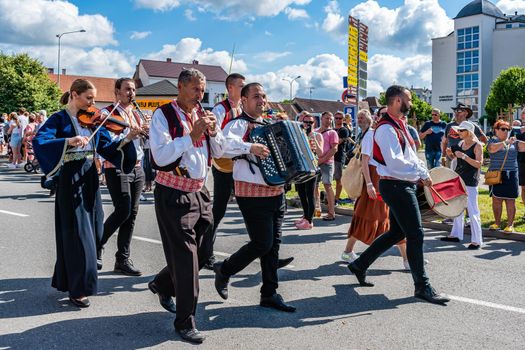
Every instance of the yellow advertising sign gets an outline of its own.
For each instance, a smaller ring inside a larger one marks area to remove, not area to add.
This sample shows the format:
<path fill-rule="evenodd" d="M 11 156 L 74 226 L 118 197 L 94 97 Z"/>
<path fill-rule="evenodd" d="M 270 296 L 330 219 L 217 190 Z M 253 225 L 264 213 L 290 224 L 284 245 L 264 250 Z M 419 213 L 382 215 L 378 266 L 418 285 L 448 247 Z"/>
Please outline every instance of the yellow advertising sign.
<path fill-rule="evenodd" d="M 136 99 L 136 101 L 140 107 L 141 109 L 154 111 L 152 110 L 154 110 L 160 106 L 167 103 L 169 103 L 173 100 L 144 100 Z"/>
<path fill-rule="evenodd" d="M 351 66 L 357 67 L 358 63 L 358 60 L 356 56 L 355 55 L 353 56 L 349 56 L 348 59 L 348 65 Z"/>
<path fill-rule="evenodd" d="M 359 53 L 359 57 L 361 61 L 367 62 L 368 60 L 368 56 L 367 52 L 361 51 Z"/>
<path fill-rule="evenodd" d="M 348 86 L 357 86 L 358 84 L 358 79 L 354 77 L 352 77 L 349 75 L 347 80 L 348 84 Z"/>
<path fill-rule="evenodd" d="M 359 33 L 358 29 L 354 27 L 349 27 L 349 31 L 348 32 L 351 37 L 355 37 L 357 38 Z"/>
<path fill-rule="evenodd" d="M 349 53 L 349 57 L 356 57 L 357 59 L 358 55 L 358 51 L 357 47 L 349 47 L 348 51 Z"/>
<path fill-rule="evenodd" d="M 349 46 L 356 47 L 357 49 L 358 45 L 358 38 L 356 37 L 349 37 L 348 42 Z"/>

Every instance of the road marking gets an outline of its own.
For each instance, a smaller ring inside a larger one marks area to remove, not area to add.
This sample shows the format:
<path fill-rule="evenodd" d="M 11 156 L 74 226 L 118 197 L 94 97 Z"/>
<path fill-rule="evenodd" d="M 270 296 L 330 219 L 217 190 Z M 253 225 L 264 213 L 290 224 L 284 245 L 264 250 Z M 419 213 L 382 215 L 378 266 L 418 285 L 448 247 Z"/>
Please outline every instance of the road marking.
<path fill-rule="evenodd" d="M 22 217 L 27 217 L 30 216 L 25 214 L 13 212 L 4 210 L 0 210 L 0 213 L 8 214 L 10 215 Z"/>
<path fill-rule="evenodd" d="M 447 294 L 448 297 L 453 300 L 466 303 L 488 307 L 502 310 L 525 314 L 525 309 L 521 308 L 504 305 L 490 302 L 467 298 L 456 296 L 449 295 Z"/>
<path fill-rule="evenodd" d="M 158 240 L 148 238 L 144 237 L 137 236 L 133 236 L 132 238 L 138 240 L 151 243 L 158 244 L 162 245 L 162 242 Z M 229 257 L 232 255 L 227 253 L 222 252 L 214 251 L 214 254 L 220 256 L 225 257 Z M 284 268 L 291 269 L 295 268 L 295 266 L 293 265 L 288 265 Z"/>

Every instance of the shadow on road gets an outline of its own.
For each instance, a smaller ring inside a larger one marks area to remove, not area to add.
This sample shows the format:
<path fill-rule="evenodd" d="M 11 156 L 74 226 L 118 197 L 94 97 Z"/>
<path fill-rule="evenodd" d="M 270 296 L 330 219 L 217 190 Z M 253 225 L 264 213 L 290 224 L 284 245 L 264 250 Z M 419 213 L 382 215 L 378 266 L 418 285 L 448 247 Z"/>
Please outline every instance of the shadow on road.
<path fill-rule="evenodd" d="M 390 300 L 382 294 L 376 294 L 360 295 L 352 285 L 334 285 L 335 295 L 324 297 L 313 297 L 290 301 L 293 306 L 297 307 L 297 312 L 291 314 L 263 308 L 257 305 L 236 307 L 230 306 L 217 308 L 218 302 L 209 302 L 203 304 L 207 310 L 203 313 L 208 319 L 199 323 L 199 327 L 204 330 L 212 330 L 230 328 L 266 328 L 277 329 L 287 327 L 295 328 L 325 324 L 343 318 L 371 315 L 374 311 L 381 310 L 395 309 L 402 305 L 418 302 L 413 296 Z"/>
<path fill-rule="evenodd" d="M 51 287 L 51 278 L 22 278 L 18 279 L 10 279 L 0 280 L 0 319 L 52 314 L 67 311 L 77 310 L 77 308 L 71 305 L 67 299 L 67 293 L 58 292 Z M 147 287 L 143 288 L 137 288 L 136 285 L 144 284 L 153 278 L 152 276 L 130 277 L 122 277 L 108 278 L 112 273 L 106 272 L 100 274 L 99 282 L 98 289 L 98 296 L 108 295 L 124 291 L 129 292 L 141 292 L 147 290 Z"/>
<path fill-rule="evenodd" d="M 112 316 L 66 320 L 47 324 L 19 333 L 14 333 L 0 336 L 0 348 L 18 349 L 22 350 L 29 349 L 53 349 L 57 348 L 64 349 L 134 349 L 151 347 L 173 339 L 177 337 L 170 323 L 166 321 L 166 316 L 171 317 L 165 312 L 151 312 L 122 316 Z"/>

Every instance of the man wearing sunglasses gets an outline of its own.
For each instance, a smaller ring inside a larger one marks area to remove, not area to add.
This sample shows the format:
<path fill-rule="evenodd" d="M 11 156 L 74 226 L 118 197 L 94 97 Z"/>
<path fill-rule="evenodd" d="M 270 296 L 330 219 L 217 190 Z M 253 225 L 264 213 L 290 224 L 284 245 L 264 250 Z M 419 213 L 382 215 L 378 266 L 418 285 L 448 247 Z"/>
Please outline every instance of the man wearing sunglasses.
<path fill-rule="evenodd" d="M 464 121 L 468 120 L 472 116 L 473 112 L 471 108 L 462 103 L 457 103 L 456 107 L 451 107 L 454 112 L 454 120 L 447 124 L 445 131 L 445 136 L 441 144 L 442 160 L 442 165 L 455 170 L 456 162 L 446 156 L 446 148 L 451 148 L 458 145 L 460 141 L 459 134 L 451 127 L 460 125 Z M 476 123 L 475 126 L 475 130 L 474 132 L 478 139 L 483 143 L 487 143 L 487 137 Z"/>

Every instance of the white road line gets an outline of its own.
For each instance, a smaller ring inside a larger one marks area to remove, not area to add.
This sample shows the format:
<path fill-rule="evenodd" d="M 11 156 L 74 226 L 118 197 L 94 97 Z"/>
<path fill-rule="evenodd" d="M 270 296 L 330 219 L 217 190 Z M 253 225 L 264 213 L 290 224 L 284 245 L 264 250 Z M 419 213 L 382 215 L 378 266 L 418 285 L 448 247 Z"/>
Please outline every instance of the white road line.
<path fill-rule="evenodd" d="M 162 245 L 162 242 L 158 240 L 148 238 L 144 237 L 137 236 L 133 236 L 132 238 L 138 240 L 151 243 L 158 244 Z M 227 253 L 222 252 L 214 251 L 214 254 L 220 256 L 225 257 L 229 257 L 232 255 Z M 289 265 L 284 268 L 291 269 L 295 268 L 295 266 L 293 265 Z"/>
<path fill-rule="evenodd" d="M 30 216 L 25 214 L 13 212 L 4 210 L 0 210 L 0 213 L 8 214 L 10 215 L 22 217 L 27 217 Z"/>
<path fill-rule="evenodd" d="M 501 310 L 514 312 L 518 313 L 525 314 L 525 309 L 521 308 L 515 307 L 489 302 L 473 299 L 461 297 L 457 296 L 447 295 L 450 299 L 461 302 L 468 303 L 476 305 L 484 306 Z"/>

